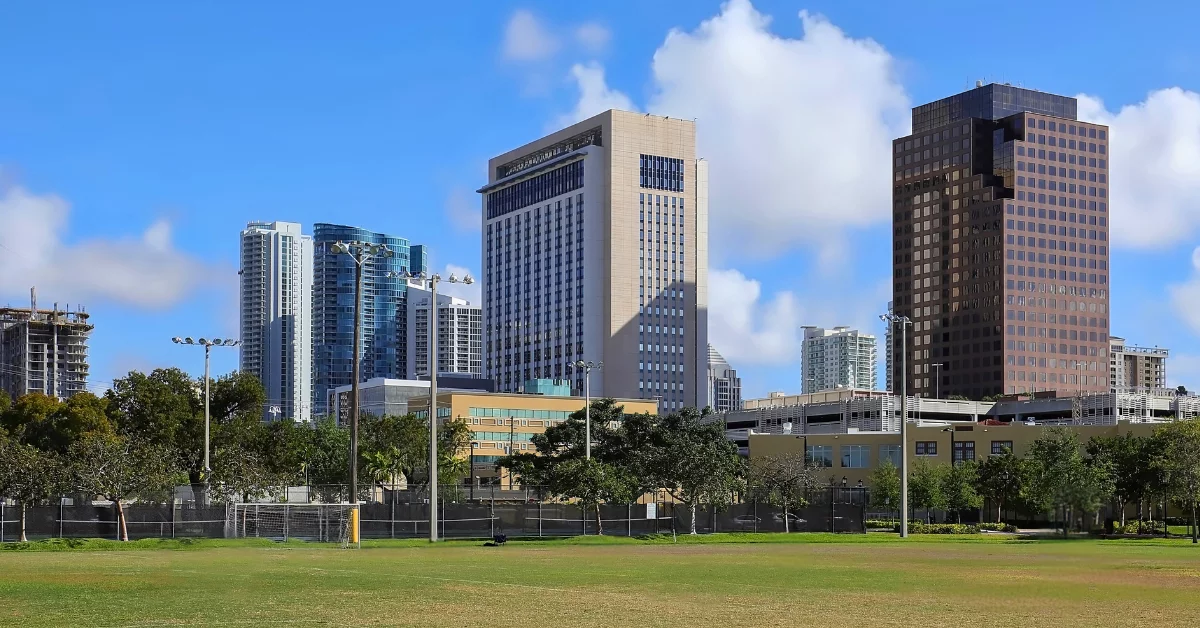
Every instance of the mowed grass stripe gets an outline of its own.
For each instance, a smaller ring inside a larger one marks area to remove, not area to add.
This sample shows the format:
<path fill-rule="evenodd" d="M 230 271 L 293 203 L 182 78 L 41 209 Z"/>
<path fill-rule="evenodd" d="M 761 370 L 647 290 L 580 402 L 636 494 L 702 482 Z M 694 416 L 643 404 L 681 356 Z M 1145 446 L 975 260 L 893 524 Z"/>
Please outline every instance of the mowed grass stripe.
<path fill-rule="evenodd" d="M 41 626 L 333 625 L 496 626 L 728 625 L 845 626 L 848 621 L 890 626 L 951 622 L 978 625 L 1062 626 L 1067 625 L 1173 626 L 1195 623 L 1200 617 L 1200 552 L 1185 545 L 1146 545 L 1086 541 L 1055 543 L 870 542 L 848 537 L 846 543 L 679 544 L 525 544 L 493 549 L 454 543 L 438 547 L 379 547 L 350 551 L 305 546 L 227 547 L 189 551 L 0 552 L 0 625 Z"/>

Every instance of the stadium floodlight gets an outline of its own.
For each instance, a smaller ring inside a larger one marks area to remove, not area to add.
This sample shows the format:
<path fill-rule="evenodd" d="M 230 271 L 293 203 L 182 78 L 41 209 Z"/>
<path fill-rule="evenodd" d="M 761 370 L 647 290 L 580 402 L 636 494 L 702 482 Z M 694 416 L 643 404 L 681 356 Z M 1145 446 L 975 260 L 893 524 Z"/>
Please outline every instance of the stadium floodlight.
<path fill-rule="evenodd" d="M 901 409 L 900 432 L 901 445 L 900 456 L 900 538 L 908 538 L 908 479 L 907 424 L 908 414 L 906 361 L 907 357 L 907 340 L 906 336 L 907 328 L 912 325 L 912 321 L 906 316 L 898 315 L 890 309 L 888 312 L 880 315 L 880 319 L 890 326 L 901 325 L 901 361 L 900 383 L 901 387 Z"/>
<path fill-rule="evenodd" d="M 352 374 L 350 402 L 350 437 L 348 461 L 349 470 L 350 494 L 348 501 L 352 506 L 349 543 L 359 544 L 359 504 L 357 474 L 359 414 L 359 395 L 361 331 L 362 275 L 364 263 L 375 257 L 386 258 L 393 257 L 394 252 L 385 245 L 357 241 L 345 242 L 339 241 L 329 246 L 329 252 L 338 255 L 349 255 L 355 264 L 354 316 L 353 337 Z"/>
<path fill-rule="evenodd" d="M 232 347 L 240 344 L 240 340 L 216 338 L 210 341 L 202 337 L 195 341 L 190 337 L 181 338 L 177 336 L 172 338 L 172 343 L 186 345 L 200 345 L 204 347 L 205 354 L 204 373 L 204 405 L 205 411 L 204 434 L 204 458 L 203 481 L 205 500 L 207 502 L 209 479 L 211 474 L 210 455 L 210 359 L 211 347 L 216 346 Z"/>
<path fill-rule="evenodd" d="M 590 459 L 591 442 L 590 425 L 590 374 L 593 369 L 602 369 L 604 362 L 595 362 L 579 360 L 572 365 L 578 370 L 582 370 L 584 374 L 585 410 L 585 458 Z"/>

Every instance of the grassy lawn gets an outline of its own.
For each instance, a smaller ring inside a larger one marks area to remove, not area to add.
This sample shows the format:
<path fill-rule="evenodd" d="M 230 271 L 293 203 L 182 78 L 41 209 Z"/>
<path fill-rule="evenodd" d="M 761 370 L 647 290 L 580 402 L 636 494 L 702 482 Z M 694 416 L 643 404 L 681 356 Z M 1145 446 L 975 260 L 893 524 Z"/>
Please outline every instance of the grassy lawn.
<path fill-rule="evenodd" d="M 91 551 L 0 551 L 0 626 L 248 626 L 252 625 L 575 626 L 909 626 L 920 625 L 1053 626 L 1194 626 L 1200 619 L 1200 550 L 1183 541 L 1021 541 L 995 537 L 914 537 L 903 543 L 891 535 L 748 535 L 750 540 L 720 535 L 674 544 L 669 537 L 647 541 L 605 538 L 544 542 L 514 542 L 503 548 L 485 548 L 476 543 L 375 542 L 351 551 L 300 544 L 193 543 L 154 542 L 116 551 L 99 546 Z"/>

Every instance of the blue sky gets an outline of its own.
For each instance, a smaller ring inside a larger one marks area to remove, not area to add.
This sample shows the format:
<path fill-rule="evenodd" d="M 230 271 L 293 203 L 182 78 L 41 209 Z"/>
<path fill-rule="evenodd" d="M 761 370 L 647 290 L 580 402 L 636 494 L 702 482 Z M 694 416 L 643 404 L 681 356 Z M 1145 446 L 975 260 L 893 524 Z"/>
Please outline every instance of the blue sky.
<path fill-rule="evenodd" d="M 1192 255 L 1200 241 L 1200 75 L 1200 46 L 1192 33 L 1200 8 L 1189 3 L 1128 5 L 1015 2 L 987 11 L 958 3 L 790 2 L 730 2 L 484 3 L 446 4 L 357 3 L 349 9 L 320 2 L 76 5 L 69 11 L 35 2 L 2 10 L 0 26 L 0 303 L 25 304 L 30 282 L 39 284 L 39 303 L 85 303 L 97 326 L 92 343 L 93 384 L 100 389 L 129 370 L 174 364 L 198 373 L 202 357 L 170 343 L 172 335 L 236 336 L 236 235 L 248 220 L 332 221 L 393 233 L 430 246 L 433 265 L 479 269 L 476 195 L 487 158 L 535 138 L 552 127 L 615 105 L 698 119 L 700 153 L 713 164 L 714 340 L 742 375 L 747 396 L 799 388 L 798 326 L 866 325 L 877 331 L 889 288 L 888 139 L 907 130 L 907 107 L 963 90 L 982 78 L 1086 98 L 1080 112 L 1113 126 L 1113 331 L 1135 343 L 1171 347 L 1173 382 L 1200 386 L 1200 276 Z M 236 368 L 235 350 L 214 359 L 217 373 Z"/>

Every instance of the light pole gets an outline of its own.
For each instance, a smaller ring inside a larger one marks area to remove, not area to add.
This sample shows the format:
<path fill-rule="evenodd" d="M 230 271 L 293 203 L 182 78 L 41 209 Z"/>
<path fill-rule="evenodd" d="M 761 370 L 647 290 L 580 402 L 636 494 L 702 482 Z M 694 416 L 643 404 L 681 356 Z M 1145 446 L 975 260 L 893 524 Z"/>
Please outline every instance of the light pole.
<path fill-rule="evenodd" d="M 906 332 L 908 326 L 912 325 L 912 321 L 908 317 L 898 315 L 890 311 L 879 317 L 890 325 L 900 324 L 901 328 L 901 371 L 900 375 L 901 389 L 901 415 L 900 435 L 901 439 L 900 500 L 900 517 L 901 521 L 900 534 L 901 538 L 908 538 L 908 478 L 907 429 L 906 425 L 908 413 L 906 363 L 907 355 Z"/>
<path fill-rule="evenodd" d="M 171 341 L 177 344 L 196 345 L 203 346 L 205 352 L 204 375 L 204 411 L 205 415 L 204 428 L 204 455 L 203 484 L 205 488 L 205 501 L 207 501 L 209 478 L 211 473 L 210 460 L 210 354 L 212 346 L 232 347 L 241 344 L 238 340 L 216 338 L 211 340 L 201 338 L 194 340 L 190 337 L 173 337 Z"/>
<path fill-rule="evenodd" d="M 580 360 L 574 363 L 576 370 L 583 370 L 584 374 L 585 408 L 585 457 L 590 460 L 591 445 L 590 422 L 590 374 L 593 369 L 601 369 L 603 366 L 603 362 L 596 362 Z"/>
<path fill-rule="evenodd" d="M 430 399 L 428 408 L 430 425 L 430 453 L 429 472 L 430 494 L 430 542 L 436 542 L 438 538 L 437 526 L 438 476 L 437 453 L 438 455 L 437 438 L 437 324 L 438 317 L 437 294 L 437 285 L 443 280 L 439 274 L 431 274 L 411 272 L 406 274 L 393 273 L 389 276 L 405 277 L 419 281 L 424 285 L 427 281 L 431 295 L 429 312 L 429 334 L 428 367 L 430 379 Z M 445 280 L 450 283 L 474 284 L 474 280 L 468 273 L 460 279 L 451 273 Z M 472 481 L 474 471 L 472 468 Z"/>
<path fill-rule="evenodd" d="M 944 364 L 945 363 L 934 363 L 931 365 L 935 370 L 935 399 L 940 399 L 940 371 Z"/>
<path fill-rule="evenodd" d="M 357 241 L 346 242 L 338 241 L 329 247 L 330 254 L 349 254 L 355 265 L 354 310 L 350 426 L 350 440 L 348 456 L 348 465 L 350 489 L 351 517 L 350 543 L 359 543 L 359 500 L 357 490 L 357 461 L 358 445 L 361 324 L 362 275 L 363 265 L 375 257 L 388 258 L 393 256 L 393 252 L 386 245 L 382 245 Z"/>

